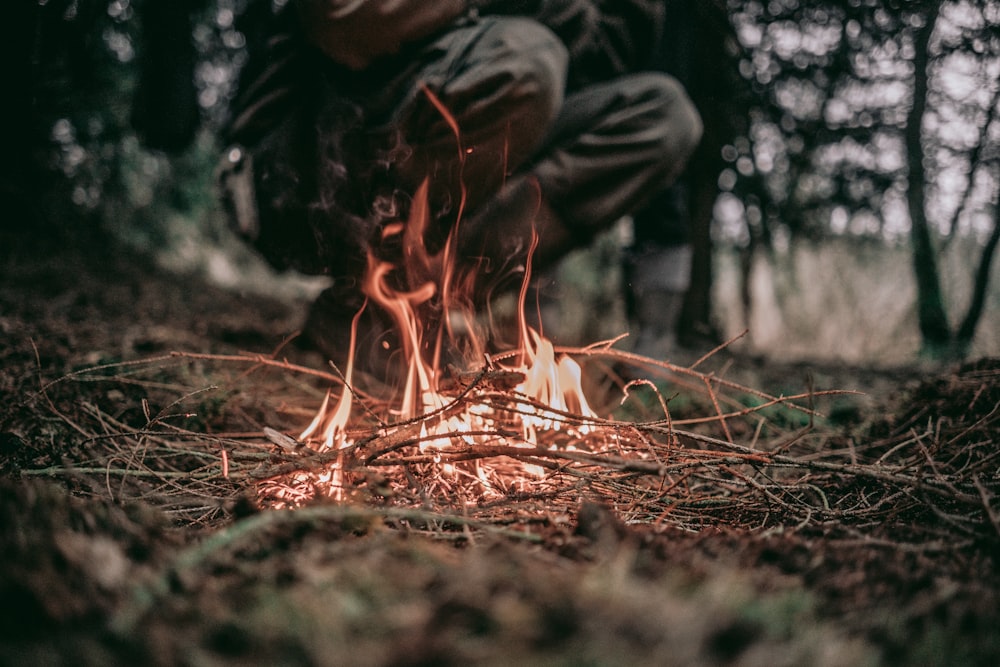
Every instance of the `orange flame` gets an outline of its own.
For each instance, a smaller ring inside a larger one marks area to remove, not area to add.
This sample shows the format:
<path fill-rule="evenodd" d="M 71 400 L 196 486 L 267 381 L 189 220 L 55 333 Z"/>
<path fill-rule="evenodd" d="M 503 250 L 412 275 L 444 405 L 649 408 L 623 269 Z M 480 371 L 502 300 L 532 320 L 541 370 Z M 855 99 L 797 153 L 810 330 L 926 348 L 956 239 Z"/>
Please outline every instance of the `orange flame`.
<path fill-rule="evenodd" d="M 342 394 L 335 409 L 328 416 L 327 411 L 330 395 L 328 391 L 317 415 L 306 429 L 300 434 L 299 439 L 303 441 L 310 441 L 321 425 L 325 424 L 322 437 L 323 449 L 343 448 L 346 444 L 346 428 L 348 424 L 352 407 L 352 400 L 353 394 L 346 389 Z M 358 321 L 364 310 L 364 306 L 355 315 L 352 321 L 347 367 L 344 378 L 346 387 L 350 387 L 353 382 L 356 341 Z"/>

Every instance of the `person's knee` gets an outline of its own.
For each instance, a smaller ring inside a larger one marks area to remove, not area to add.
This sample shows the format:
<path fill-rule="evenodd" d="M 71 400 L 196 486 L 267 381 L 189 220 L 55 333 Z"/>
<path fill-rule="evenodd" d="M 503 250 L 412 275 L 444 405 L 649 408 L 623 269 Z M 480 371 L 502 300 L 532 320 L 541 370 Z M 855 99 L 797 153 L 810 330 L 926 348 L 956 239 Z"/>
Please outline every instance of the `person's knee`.
<path fill-rule="evenodd" d="M 687 161 L 700 143 L 704 129 L 700 114 L 683 87 L 676 79 L 668 75 L 659 73 L 646 73 L 637 76 L 641 78 L 643 84 L 657 101 L 657 108 L 660 116 L 658 124 L 660 130 L 659 135 L 664 159 L 675 163 Z"/>
<path fill-rule="evenodd" d="M 555 117 L 562 105 L 568 67 L 568 54 L 564 45 L 552 31 L 536 21 L 517 17 L 491 18 L 482 40 L 487 49 L 485 66 L 492 70 L 499 79 L 506 79 L 506 85 L 517 91 L 518 96 L 532 105 L 539 116 Z"/>

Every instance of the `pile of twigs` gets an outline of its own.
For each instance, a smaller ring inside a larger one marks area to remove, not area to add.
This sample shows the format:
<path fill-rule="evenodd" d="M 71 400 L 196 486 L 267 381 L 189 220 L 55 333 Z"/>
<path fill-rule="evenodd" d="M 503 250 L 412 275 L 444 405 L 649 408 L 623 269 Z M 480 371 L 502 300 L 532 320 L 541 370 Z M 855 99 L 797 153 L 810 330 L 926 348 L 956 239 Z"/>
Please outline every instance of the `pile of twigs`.
<path fill-rule="evenodd" d="M 811 425 L 789 433 L 771 430 L 764 412 L 778 408 L 814 417 L 809 404 L 827 391 L 778 398 L 697 370 L 644 359 L 605 346 L 567 351 L 578 356 L 645 367 L 683 391 L 700 391 L 711 414 L 695 419 L 673 419 L 657 384 L 643 380 L 625 384 L 625 397 L 650 391 L 663 413 L 652 421 L 586 417 L 550 409 L 492 379 L 490 369 L 471 374 L 447 406 L 421 418 L 390 423 L 386 403 L 357 394 L 368 414 L 352 427 L 347 448 L 326 451 L 296 439 L 293 429 L 260 422 L 284 410 L 300 421 L 318 401 L 317 387 L 263 391 L 261 369 L 343 386 L 340 377 L 259 355 L 177 355 L 83 370 L 44 388 L 39 396 L 80 438 L 61 461 L 21 473 L 70 479 L 78 489 L 122 502 L 141 499 L 165 509 L 181 524 L 212 525 L 227 518 L 242 501 L 266 507 L 306 505 L 331 496 L 393 516 L 440 517 L 437 527 L 499 529 L 530 535 L 534 525 L 574 513 L 584 498 L 608 505 L 627 523 L 695 531 L 711 525 L 766 531 L 803 531 L 843 539 L 878 540 L 889 534 L 922 548 L 958 548 L 975 541 L 999 538 L 1000 454 L 995 441 L 1000 405 L 984 406 L 965 423 L 943 422 L 925 414 L 866 442 L 834 437 Z M 220 385 L 232 396 L 237 381 L 279 403 L 244 419 L 244 429 L 225 431 L 186 425 L 192 417 L 188 406 L 221 389 L 164 383 L 162 374 L 191 366 L 241 371 Z M 142 397 L 140 418 L 131 422 L 92 403 L 68 410 L 51 396 L 65 382 L 88 382 L 177 392 L 180 397 L 155 412 Z M 471 405 L 494 416 L 487 429 L 428 433 L 429 427 L 466 414 Z M 524 411 L 542 411 L 558 425 L 529 441 L 515 424 Z M 333 467 L 343 472 L 333 484 L 328 474 Z M 1000 384 L 996 371 L 981 381 Z M 430 438 L 434 448 L 420 448 Z"/>

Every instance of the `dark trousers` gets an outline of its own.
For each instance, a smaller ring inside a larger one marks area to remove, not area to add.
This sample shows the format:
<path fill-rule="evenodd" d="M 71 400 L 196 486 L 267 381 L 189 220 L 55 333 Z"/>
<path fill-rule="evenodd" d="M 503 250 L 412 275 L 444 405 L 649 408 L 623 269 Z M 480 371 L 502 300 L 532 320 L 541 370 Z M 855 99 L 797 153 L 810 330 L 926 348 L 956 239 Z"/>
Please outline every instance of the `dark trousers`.
<path fill-rule="evenodd" d="M 638 209 L 677 177 L 701 136 L 700 118 L 680 85 L 666 74 L 655 73 L 632 74 L 565 92 L 566 54 L 561 42 L 545 27 L 527 19 L 490 17 L 452 31 L 422 49 L 418 62 L 380 91 L 404 89 L 395 99 L 384 93 L 359 100 L 389 122 L 383 134 L 410 146 L 412 153 L 394 168 L 404 189 L 411 191 L 426 177 L 430 179 L 431 205 L 450 226 L 461 216 L 460 251 L 471 257 L 484 257 L 496 265 L 510 264 L 526 246 L 533 224 L 541 235 L 538 261 L 552 260 L 587 241 L 624 215 Z M 432 102 L 428 90 L 448 113 Z"/>

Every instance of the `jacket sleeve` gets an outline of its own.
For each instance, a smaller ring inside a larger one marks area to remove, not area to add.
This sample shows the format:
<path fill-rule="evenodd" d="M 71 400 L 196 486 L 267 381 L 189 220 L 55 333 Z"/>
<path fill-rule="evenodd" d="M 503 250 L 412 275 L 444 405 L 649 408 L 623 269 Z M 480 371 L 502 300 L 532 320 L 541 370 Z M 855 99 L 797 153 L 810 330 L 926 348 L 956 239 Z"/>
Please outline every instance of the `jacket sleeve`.
<path fill-rule="evenodd" d="M 569 87 L 577 87 L 623 74 L 648 68 L 659 46 L 663 31 L 665 3 L 661 0 L 470 0 L 470 7 L 481 14 L 519 14 L 533 18 L 549 27 L 567 46 L 570 56 Z"/>
<path fill-rule="evenodd" d="M 399 53 L 409 44 L 425 39 L 452 24 L 467 12 L 468 0 L 295 0 L 307 40 L 339 64 L 358 70 L 363 69 L 379 58 Z"/>

